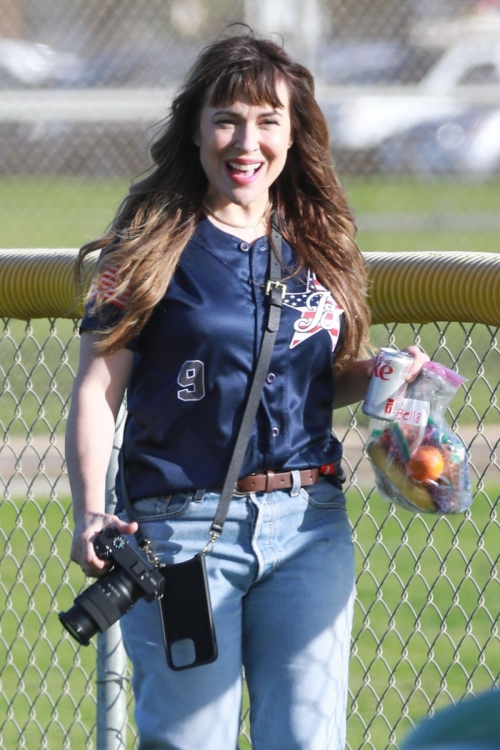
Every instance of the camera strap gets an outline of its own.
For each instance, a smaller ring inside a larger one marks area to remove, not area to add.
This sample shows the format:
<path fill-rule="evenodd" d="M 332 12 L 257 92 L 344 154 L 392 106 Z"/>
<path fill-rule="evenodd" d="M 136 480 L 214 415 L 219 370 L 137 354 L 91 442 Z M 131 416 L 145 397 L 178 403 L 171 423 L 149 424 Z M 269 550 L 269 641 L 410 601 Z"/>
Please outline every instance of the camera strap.
<path fill-rule="evenodd" d="M 276 212 L 272 212 L 271 235 L 270 272 L 265 291 L 268 307 L 267 321 L 249 395 L 224 483 L 215 516 L 209 531 L 209 540 L 201 552 L 207 554 L 211 552 L 216 539 L 221 536 L 229 507 L 245 456 L 246 450 L 257 412 L 270 363 L 277 333 L 279 328 L 284 297 L 286 293 L 286 286 L 281 281 L 281 265 L 283 240 L 277 224 Z M 126 488 L 123 452 L 122 448 L 119 456 L 121 493 L 124 506 L 130 520 L 138 521 Z M 151 548 L 150 541 L 144 537 L 139 527 L 135 535 L 139 545 L 143 549 L 151 563 L 157 566 L 158 560 Z"/>

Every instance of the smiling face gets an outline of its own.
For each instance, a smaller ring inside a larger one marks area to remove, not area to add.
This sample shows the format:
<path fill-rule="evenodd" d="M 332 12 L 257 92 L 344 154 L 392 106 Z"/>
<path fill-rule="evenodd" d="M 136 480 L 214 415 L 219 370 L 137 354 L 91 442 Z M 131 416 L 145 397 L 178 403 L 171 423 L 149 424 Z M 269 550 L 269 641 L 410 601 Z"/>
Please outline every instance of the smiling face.
<path fill-rule="evenodd" d="M 269 104 L 253 104 L 243 95 L 230 105 L 215 107 L 205 103 L 201 112 L 199 128 L 194 140 L 200 149 L 200 160 L 209 182 L 206 198 L 213 210 L 228 208 L 230 204 L 235 204 L 251 215 L 264 211 L 268 200 L 269 188 L 283 170 L 292 140 L 288 87 L 283 80 L 277 82 L 276 91 L 283 106 L 276 108 Z"/>

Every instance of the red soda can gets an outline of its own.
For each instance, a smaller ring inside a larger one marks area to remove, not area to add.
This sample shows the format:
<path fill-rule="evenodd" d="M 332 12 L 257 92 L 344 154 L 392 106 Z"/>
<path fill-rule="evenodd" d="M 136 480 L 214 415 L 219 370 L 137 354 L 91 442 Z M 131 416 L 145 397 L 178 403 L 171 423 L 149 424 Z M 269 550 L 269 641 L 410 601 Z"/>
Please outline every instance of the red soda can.
<path fill-rule="evenodd" d="M 394 421 L 405 397 L 407 385 L 406 377 L 411 369 L 413 357 L 406 353 L 388 348 L 382 348 L 379 352 L 372 375 L 362 407 L 362 411 L 371 417 L 389 421 Z"/>

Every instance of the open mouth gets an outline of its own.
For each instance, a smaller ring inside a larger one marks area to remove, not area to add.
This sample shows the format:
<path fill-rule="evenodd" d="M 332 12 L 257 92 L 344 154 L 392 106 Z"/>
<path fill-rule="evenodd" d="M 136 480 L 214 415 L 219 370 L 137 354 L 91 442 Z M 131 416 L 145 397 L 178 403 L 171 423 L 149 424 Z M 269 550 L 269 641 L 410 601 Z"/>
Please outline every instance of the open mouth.
<path fill-rule="evenodd" d="M 262 167 L 262 163 L 255 163 L 247 164 L 232 162 L 227 162 L 227 167 L 230 173 L 236 176 L 239 176 L 247 178 L 253 177 L 260 169 Z"/>

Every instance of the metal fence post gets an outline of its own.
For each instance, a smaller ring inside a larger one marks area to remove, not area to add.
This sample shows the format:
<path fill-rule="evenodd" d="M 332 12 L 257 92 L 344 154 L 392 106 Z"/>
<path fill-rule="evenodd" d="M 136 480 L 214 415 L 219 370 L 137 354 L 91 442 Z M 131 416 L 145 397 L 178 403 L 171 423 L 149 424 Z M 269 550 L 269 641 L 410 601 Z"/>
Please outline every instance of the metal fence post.
<path fill-rule="evenodd" d="M 126 671 L 126 657 L 121 638 L 122 637 L 118 621 L 104 633 L 98 633 L 97 658 L 97 750 L 126 750 L 127 695 L 125 673 Z M 116 505 L 116 498 L 114 488 L 118 464 L 118 454 L 122 442 L 126 413 L 126 408 L 122 406 L 117 419 L 113 449 L 106 477 L 106 498 L 105 502 L 106 512 L 113 513 Z"/>

